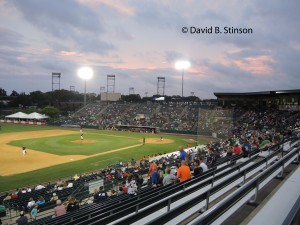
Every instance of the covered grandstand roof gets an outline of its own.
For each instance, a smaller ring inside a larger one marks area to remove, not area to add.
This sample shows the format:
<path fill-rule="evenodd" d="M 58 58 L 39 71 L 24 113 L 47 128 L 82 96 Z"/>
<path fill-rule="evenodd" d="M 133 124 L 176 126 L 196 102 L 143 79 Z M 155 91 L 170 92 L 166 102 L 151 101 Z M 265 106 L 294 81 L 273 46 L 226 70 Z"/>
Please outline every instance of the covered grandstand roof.
<path fill-rule="evenodd" d="M 48 116 L 34 112 L 30 114 L 27 114 L 22 112 L 18 112 L 7 116 L 4 117 L 9 118 L 25 119 L 33 119 L 40 120 L 49 118 Z"/>
<path fill-rule="evenodd" d="M 271 91 L 253 92 L 238 92 L 234 93 L 224 92 L 216 92 L 213 94 L 217 97 L 226 96 L 247 96 L 252 95 L 250 96 L 261 95 L 266 95 L 283 94 L 300 94 L 300 89 L 296 89 L 294 90 L 281 90 Z"/>

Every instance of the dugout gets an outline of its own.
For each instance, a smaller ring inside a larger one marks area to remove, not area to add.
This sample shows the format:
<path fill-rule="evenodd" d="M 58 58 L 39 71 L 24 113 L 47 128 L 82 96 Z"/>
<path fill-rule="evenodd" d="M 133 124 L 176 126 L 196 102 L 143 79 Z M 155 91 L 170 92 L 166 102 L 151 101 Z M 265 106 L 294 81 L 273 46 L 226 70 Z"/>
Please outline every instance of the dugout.
<path fill-rule="evenodd" d="M 121 125 L 115 124 L 114 127 L 116 129 L 119 131 L 129 131 L 134 132 L 151 133 L 159 133 L 160 131 L 159 127 L 147 126 L 143 126 L 127 125 Z"/>

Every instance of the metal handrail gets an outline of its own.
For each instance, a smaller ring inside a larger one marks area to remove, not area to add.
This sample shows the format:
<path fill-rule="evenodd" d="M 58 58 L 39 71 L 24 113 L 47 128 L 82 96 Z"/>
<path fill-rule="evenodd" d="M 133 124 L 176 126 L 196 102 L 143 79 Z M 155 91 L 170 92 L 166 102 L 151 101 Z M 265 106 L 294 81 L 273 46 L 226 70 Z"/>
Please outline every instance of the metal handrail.
<path fill-rule="evenodd" d="M 261 183 L 273 173 L 278 169 L 281 167 L 288 161 L 297 154 L 299 154 L 300 148 L 297 148 L 288 153 L 285 157 L 281 159 L 267 169 L 255 178 L 247 183 L 236 191 L 233 195 L 226 199 L 217 206 L 215 206 L 213 210 L 197 220 L 192 223 L 192 225 L 196 225 L 209 224 L 216 220 L 219 217 L 232 206 L 232 205 L 245 196 L 251 191 L 255 188 L 257 190 L 260 183 Z"/>

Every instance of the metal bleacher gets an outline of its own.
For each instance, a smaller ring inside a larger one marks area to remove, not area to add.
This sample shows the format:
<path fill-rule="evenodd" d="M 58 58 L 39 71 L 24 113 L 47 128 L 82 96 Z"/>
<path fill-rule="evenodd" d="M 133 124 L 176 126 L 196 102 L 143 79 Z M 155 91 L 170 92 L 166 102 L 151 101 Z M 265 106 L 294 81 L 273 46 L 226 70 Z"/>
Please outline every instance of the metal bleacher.
<path fill-rule="evenodd" d="M 139 191 L 138 195 L 129 200 L 127 194 L 110 198 L 106 201 L 100 204 L 92 204 L 83 206 L 81 209 L 75 212 L 71 212 L 66 215 L 55 218 L 48 217 L 40 219 L 31 224 L 79 224 L 82 222 L 83 225 L 88 219 L 96 220 L 99 217 L 106 217 L 111 215 L 115 215 L 116 212 L 124 210 L 127 211 L 128 207 L 132 207 L 136 208 L 136 204 L 138 204 L 148 198 L 155 197 L 158 193 L 164 195 L 172 187 L 166 186 L 162 187 L 152 188 L 150 187 L 144 188 Z M 233 156 L 229 157 L 225 160 L 223 159 L 216 162 L 221 169 L 214 168 L 208 171 L 202 176 L 196 178 L 185 183 L 187 187 L 192 185 L 196 183 L 200 180 L 203 180 L 215 175 L 232 167 L 241 156 Z M 177 190 L 181 189 L 180 185 L 178 185 Z M 141 207 L 139 204 L 137 207 Z"/>
<path fill-rule="evenodd" d="M 267 181 L 282 172 L 285 167 L 298 157 L 299 161 L 299 148 L 296 144 L 299 140 L 294 137 L 284 141 L 289 143 L 290 151 L 282 143 L 275 145 L 268 149 L 268 154 L 261 158 L 259 149 L 253 150 L 250 158 L 242 158 L 242 156 L 234 156 L 218 160 L 214 167 L 201 175 L 184 182 L 178 184 L 159 187 L 155 188 L 147 187 L 140 190 L 137 195 L 130 199 L 126 194 L 113 197 L 101 203 L 94 203 L 83 206 L 78 210 L 56 218 L 49 217 L 38 220 L 31 224 L 81 225 L 90 224 L 177 224 L 196 216 L 189 224 L 209 224 L 214 222 L 226 214 L 230 214 L 230 209 L 234 204 L 236 208 L 242 202 L 249 201 L 250 196 L 254 202 L 255 198 L 260 188 L 264 186 Z"/>

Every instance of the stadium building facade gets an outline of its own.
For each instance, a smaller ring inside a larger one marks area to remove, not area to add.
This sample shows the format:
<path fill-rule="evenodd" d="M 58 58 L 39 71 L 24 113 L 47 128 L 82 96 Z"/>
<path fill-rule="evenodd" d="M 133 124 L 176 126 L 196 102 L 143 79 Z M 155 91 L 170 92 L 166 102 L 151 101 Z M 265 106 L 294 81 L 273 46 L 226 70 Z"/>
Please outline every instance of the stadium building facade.
<path fill-rule="evenodd" d="M 300 89 L 295 90 L 286 90 L 270 91 L 256 92 L 234 93 L 221 93 L 217 92 L 213 94 L 217 97 L 219 106 L 255 106 L 272 107 L 276 106 L 280 110 L 287 110 L 300 111 Z"/>

